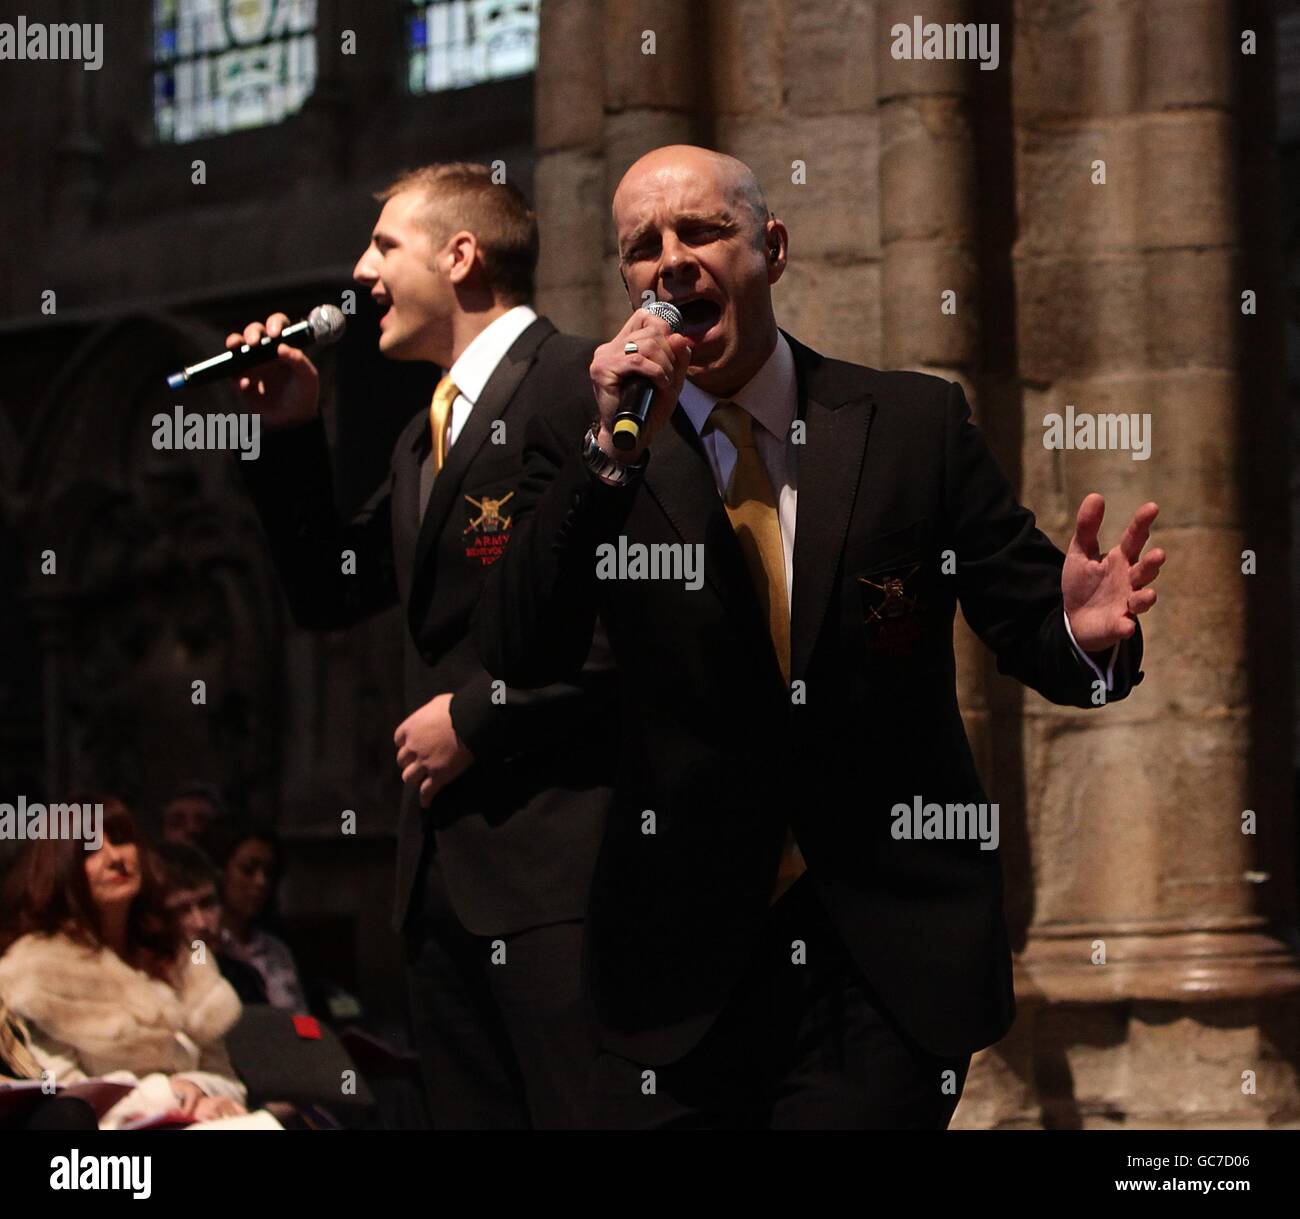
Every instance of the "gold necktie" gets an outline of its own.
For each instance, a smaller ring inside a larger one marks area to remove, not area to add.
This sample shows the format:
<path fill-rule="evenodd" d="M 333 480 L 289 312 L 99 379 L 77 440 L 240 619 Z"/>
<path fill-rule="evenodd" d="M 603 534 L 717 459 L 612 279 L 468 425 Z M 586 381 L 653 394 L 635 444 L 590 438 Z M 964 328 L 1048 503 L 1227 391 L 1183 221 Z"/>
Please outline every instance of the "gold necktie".
<path fill-rule="evenodd" d="M 776 496 L 753 437 L 753 417 L 735 402 L 719 401 L 710 414 L 706 428 L 722 430 L 738 452 L 725 497 L 726 510 L 746 560 L 761 609 L 765 612 L 774 648 L 787 688 L 790 680 L 790 629 L 783 545 Z M 805 870 L 806 865 L 791 832 L 788 828 L 775 886 L 770 901 L 774 903 Z"/>
<path fill-rule="evenodd" d="M 738 452 L 725 497 L 726 510 L 745 557 L 760 606 L 769 624 L 769 630 L 783 677 L 788 685 L 790 657 L 788 600 L 786 588 L 784 554 L 776 501 L 771 483 L 753 438 L 753 418 L 735 402 L 720 401 L 709 415 L 707 427 L 723 431 Z"/>
<path fill-rule="evenodd" d="M 435 476 L 441 469 L 446 457 L 448 425 L 452 406 L 460 391 L 451 380 L 450 375 L 444 375 L 438 383 L 434 393 L 429 412 L 432 440 L 432 454 L 433 472 Z"/>

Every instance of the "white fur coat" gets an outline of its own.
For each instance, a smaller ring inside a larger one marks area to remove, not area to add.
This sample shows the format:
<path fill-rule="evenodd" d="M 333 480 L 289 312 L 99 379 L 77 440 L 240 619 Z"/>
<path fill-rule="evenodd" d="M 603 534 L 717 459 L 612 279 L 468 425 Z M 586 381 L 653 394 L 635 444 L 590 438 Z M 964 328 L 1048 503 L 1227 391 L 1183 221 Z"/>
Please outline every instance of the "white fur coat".
<path fill-rule="evenodd" d="M 208 1093 L 244 1101 L 244 1089 L 235 1078 L 221 1038 L 238 1020 L 242 1008 L 234 991 L 210 960 L 196 965 L 184 951 L 177 958 L 178 987 L 174 988 L 130 966 L 109 948 L 90 949 L 62 935 L 27 935 L 16 941 L 0 959 L 0 993 L 11 1011 L 22 1018 L 29 1034 L 29 1046 L 38 1063 L 60 1083 L 106 1076 L 137 1084 L 136 1092 L 120 1101 L 102 1124 L 111 1125 L 131 1114 L 144 1116 L 173 1107 L 168 1077 L 182 1074 Z"/>

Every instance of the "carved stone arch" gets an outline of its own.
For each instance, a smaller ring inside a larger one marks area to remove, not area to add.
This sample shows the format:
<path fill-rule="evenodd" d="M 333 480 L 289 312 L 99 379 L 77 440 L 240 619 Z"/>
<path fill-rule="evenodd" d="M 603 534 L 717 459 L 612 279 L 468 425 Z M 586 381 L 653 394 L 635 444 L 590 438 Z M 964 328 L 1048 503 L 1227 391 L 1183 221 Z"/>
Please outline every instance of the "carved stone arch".
<path fill-rule="evenodd" d="M 153 418 L 173 411 L 178 397 L 165 386 L 165 373 L 220 348 L 223 336 L 205 327 L 158 315 L 115 321 L 89 336 L 45 395 L 28 434 L 14 499 L 27 583 L 23 591 L 37 628 L 44 670 L 46 785 L 54 793 L 76 784 L 113 790 L 151 811 L 173 787 L 196 776 L 222 783 L 236 802 L 265 806 L 272 790 L 281 623 L 273 575 L 232 452 L 155 450 Z M 219 384 L 184 396 L 185 411 L 232 413 L 242 407 L 232 387 Z M 41 575 L 39 555 L 49 549 L 56 555 L 55 572 Z M 205 702 L 193 701 L 197 681 L 204 682 Z"/>
<path fill-rule="evenodd" d="M 35 487 L 46 489 L 93 474 L 98 480 L 120 485 L 139 472 L 142 459 L 174 456 L 157 453 L 148 442 L 153 430 L 150 420 L 157 411 L 170 411 L 180 398 L 164 384 L 167 373 L 220 349 L 225 337 L 210 326 L 161 314 L 131 315 L 105 324 L 86 337 L 45 394 L 28 429 L 16 491 L 25 499 Z M 183 400 L 187 411 L 239 411 L 241 402 L 230 383 L 221 383 L 187 392 Z M 195 474 L 217 470 L 204 460 L 187 462 Z M 181 459 L 206 458 L 206 454 L 174 454 Z M 163 459 L 154 463 L 161 469 L 172 464 Z M 145 436 L 145 447 L 136 444 L 138 435 Z"/>

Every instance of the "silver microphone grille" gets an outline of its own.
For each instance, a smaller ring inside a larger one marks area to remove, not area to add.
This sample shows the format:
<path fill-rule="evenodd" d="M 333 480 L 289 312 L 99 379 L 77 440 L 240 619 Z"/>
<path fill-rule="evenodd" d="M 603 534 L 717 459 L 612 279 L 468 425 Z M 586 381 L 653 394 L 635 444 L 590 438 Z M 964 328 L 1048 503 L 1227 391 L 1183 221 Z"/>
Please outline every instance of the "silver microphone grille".
<path fill-rule="evenodd" d="M 678 333 L 682 330 L 683 319 L 680 310 L 670 302 L 657 300 L 643 307 L 646 311 L 665 320 L 673 333 Z"/>
<path fill-rule="evenodd" d="M 341 310 L 332 304 L 323 304 L 313 308 L 308 317 L 308 321 L 314 341 L 318 344 L 327 345 L 335 342 L 343 335 L 346 325 L 346 319 Z"/>

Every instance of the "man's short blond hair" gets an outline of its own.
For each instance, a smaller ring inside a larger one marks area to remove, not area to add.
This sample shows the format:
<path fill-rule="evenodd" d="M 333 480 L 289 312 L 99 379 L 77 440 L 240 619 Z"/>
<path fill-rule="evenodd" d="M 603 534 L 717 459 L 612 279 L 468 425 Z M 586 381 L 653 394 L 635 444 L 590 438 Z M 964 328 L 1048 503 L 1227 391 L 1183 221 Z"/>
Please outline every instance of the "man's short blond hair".
<path fill-rule="evenodd" d="M 435 163 L 404 172 L 375 196 L 381 202 L 413 189 L 422 192 L 428 204 L 424 214 L 435 247 L 459 230 L 471 231 L 477 239 L 490 285 L 497 297 L 507 304 L 524 304 L 532 302 L 539 245 L 537 220 L 521 191 L 511 183 L 493 181 L 493 171 L 486 165 L 470 162 Z"/>

